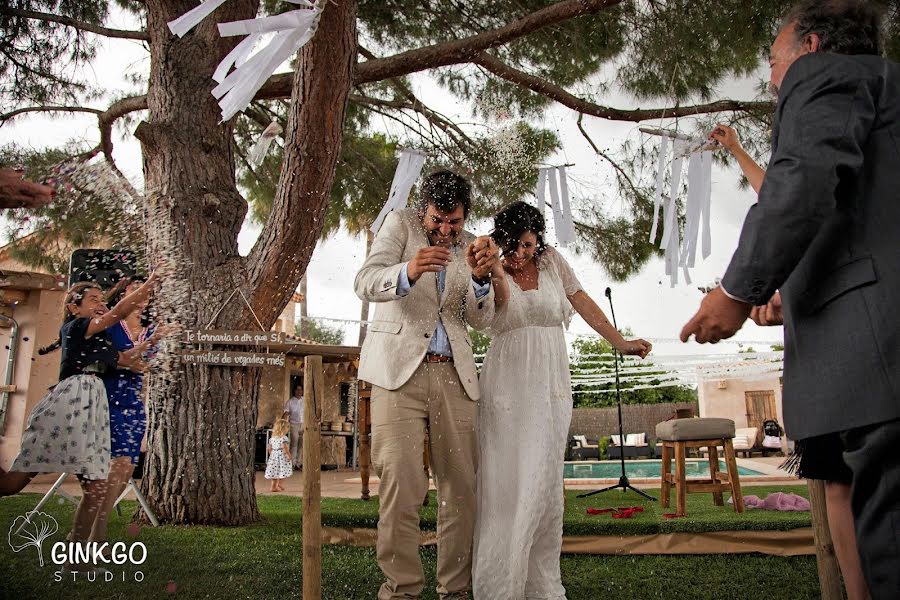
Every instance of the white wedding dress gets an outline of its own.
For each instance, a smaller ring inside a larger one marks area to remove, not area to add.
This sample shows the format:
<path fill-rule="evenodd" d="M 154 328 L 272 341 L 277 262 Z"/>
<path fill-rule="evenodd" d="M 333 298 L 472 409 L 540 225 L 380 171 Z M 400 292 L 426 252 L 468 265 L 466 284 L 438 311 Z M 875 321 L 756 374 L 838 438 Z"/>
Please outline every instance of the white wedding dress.
<path fill-rule="evenodd" d="M 540 258 L 537 290 L 523 291 L 508 277 L 511 295 L 508 304 L 497 312 L 491 328 L 492 342 L 486 356 L 480 380 L 481 392 L 479 423 L 480 458 L 477 485 L 478 509 L 474 542 L 473 589 L 475 600 L 566 599 L 560 575 L 563 505 L 563 461 L 572 409 L 572 395 L 564 327 L 573 311 L 567 297 L 583 288 L 562 256 L 549 247 Z"/>

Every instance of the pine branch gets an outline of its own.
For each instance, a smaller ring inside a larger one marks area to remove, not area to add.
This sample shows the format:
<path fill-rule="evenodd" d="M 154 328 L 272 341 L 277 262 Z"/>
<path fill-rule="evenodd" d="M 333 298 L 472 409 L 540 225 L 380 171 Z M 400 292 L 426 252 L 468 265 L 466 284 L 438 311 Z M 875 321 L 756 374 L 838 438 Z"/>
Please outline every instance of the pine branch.
<path fill-rule="evenodd" d="M 481 53 L 472 61 L 498 77 L 522 87 L 545 96 L 580 113 L 605 119 L 636 122 L 656 118 L 669 118 L 728 111 L 750 111 L 766 109 L 774 110 L 774 103 L 766 101 L 753 101 L 721 100 L 710 103 L 687 106 L 678 106 L 663 108 L 625 110 L 599 105 L 577 97 L 561 87 L 543 79 L 514 68 L 486 53 Z"/>
<path fill-rule="evenodd" d="M 598 147 L 583 127 L 582 122 L 584 113 L 580 113 L 577 122 L 578 128 L 582 135 L 590 145 L 597 155 L 598 155 L 607 161 L 628 184 L 633 193 L 637 196 L 641 194 L 630 177 L 622 168 L 622 167 L 609 156 L 598 148 Z"/>
<path fill-rule="evenodd" d="M 543 28 L 583 15 L 595 14 L 621 3 L 625 0 L 564 0 L 515 20 L 500 28 L 483 32 L 473 36 L 407 51 L 388 57 L 357 63 L 354 76 L 354 85 L 379 81 L 430 69 L 468 62 L 485 50 L 506 44 Z M 294 74 L 289 73 L 272 76 L 256 95 L 256 99 L 268 99 L 289 97 Z"/>
<path fill-rule="evenodd" d="M 70 17 L 26 10 L 8 7 L 0 7 L 0 14 L 3 14 L 48 22 L 54 22 L 83 31 L 85 31 L 112 38 L 140 40 L 141 41 L 149 41 L 149 35 L 143 31 L 122 30 L 109 28 L 89 23 L 78 21 Z"/>
<path fill-rule="evenodd" d="M 99 115 L 104 111 L 88 107 L 74 106 L 31 106 L 17 109 L 6 113 L 0 114 L 0 126 L 6 122 L 21 114 L 47 112 L 81 112 Z"/>
<path fill-rule="evenodd" d="M 510 42 L 541 29 L 579 16 L 597 13 L 621 3 L 624 0 L 565 0 L 531 13 L 500 28 L 483 32 L 466 38 L 441 43 L 400 53 L 389 57 L 364 62 L 357 65 L 354 81 L 355 84 L 377 81 L 421 71 L 470 61 L 481 52 Z"/>
<path fill-rule="evenodd" d="M 101 137 L 100 142 L 104 154 L 106 158 L 114 168 L 118 171 L 113 160 L 112 155 L 113 146 L 112 139 L 112 126 L 116 120 L 132 112 L 147 109 L 147 96 L 134 96 L 124 98 L 115 102 L 105 111 L 98 115 L 98 123 Z"/>

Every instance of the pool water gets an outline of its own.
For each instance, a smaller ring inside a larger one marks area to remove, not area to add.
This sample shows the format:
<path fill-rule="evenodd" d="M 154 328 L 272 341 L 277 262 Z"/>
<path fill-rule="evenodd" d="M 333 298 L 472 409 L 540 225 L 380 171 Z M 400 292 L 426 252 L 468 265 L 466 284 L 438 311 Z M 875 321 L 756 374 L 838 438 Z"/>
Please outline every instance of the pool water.
<path fill-rule="evenodd" d="M 621 475 L 621 465 L 619 461 L 603 461 L 599 462 L 564 462 L 564 479 L 618 479 Z M 630 478 L 661 478 L 661 460 L 625 460 L 626 475 Z M 686 460 L 686 477 L 709 477 L 708 461 L 704 460 Z M 759 476 L 764 474 L 754 470 L 738 466 L 739 476 Z M 726 472 L 726 467 L 723 461 L 719 461 L 720 471 Z"/>

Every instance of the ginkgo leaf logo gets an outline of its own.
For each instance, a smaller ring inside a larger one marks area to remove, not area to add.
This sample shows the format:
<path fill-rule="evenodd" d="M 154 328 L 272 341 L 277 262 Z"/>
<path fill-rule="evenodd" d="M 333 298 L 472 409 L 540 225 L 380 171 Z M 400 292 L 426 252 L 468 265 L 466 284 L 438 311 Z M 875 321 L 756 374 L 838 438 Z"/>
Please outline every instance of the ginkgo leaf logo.
<path fill-rule="evenodd" d="M 14 552 L 18 552 L 29 546 L 35 546 L 39 552 L 40 566 L 44 566 L 42 551 L 42 545 L 45 540 L 57 532 L 59 527 L 55 518 L 44 512 L 30 511 L 24 516 L 17 517 L 11 526 L 8 535 L 8 542 Z"/>

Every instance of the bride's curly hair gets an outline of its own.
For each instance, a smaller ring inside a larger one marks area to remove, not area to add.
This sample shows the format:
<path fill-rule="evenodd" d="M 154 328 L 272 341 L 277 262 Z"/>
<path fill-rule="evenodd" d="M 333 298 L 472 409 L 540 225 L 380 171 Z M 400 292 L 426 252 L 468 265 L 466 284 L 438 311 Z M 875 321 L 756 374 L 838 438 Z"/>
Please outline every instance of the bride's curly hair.
<path fill-rule="evenodd" d="M 494 216 L 494 229 L 490 235 L 505 254 L 513 252 L 517 249 L 520 238 L 525 232 L 532 232 L 537 238 L 535 256 L 537 260 L 546 249 L 546 245 L 544 241 L 545 223 L 544 217 L 537 208 L 523 201 L 517 201 L 504 208 Z"/>

